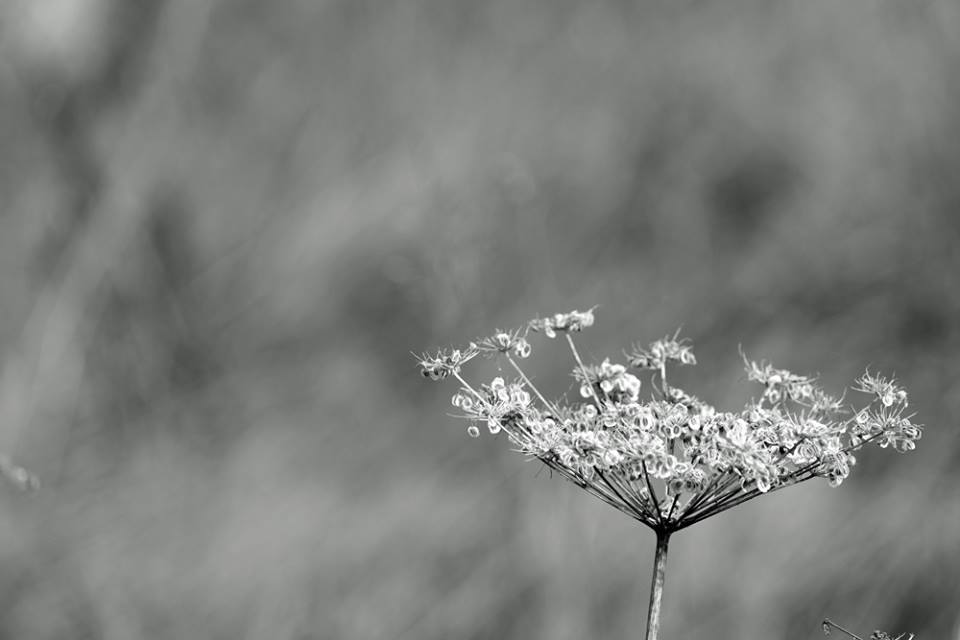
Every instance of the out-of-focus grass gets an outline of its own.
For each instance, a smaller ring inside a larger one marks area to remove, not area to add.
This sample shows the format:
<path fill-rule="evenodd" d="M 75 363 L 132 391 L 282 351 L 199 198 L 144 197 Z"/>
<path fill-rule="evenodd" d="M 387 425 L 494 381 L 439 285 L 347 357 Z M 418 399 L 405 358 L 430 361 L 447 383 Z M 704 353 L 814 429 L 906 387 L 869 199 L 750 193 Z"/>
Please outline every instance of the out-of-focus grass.
<path fill-rule="evenodd" d="M 0 634 L 20 638 L 635 638 L 642 623 L 652 540 L 643 529 L 492 442 L 467 440 L 458 421 L 442 419 L 448 391 L 419 380 L 408 352 L 455 341 L 541 313 L 602 304 L 582 347 L 596 359 L 683 326 L 703 364 L 687 376 L 691 390 L 718 404 L 735 406 L 751 392 L 737 380 L 737 343 L 751 354 L 843 386 L 867 364 L 899 374 L 929 430 L 910 457 L 872 450 L 842 489 L 813 483 L 740 508 L 675 538 L 666 596 L 664 637 L 811 638 L 826 615 L 860 629 L 880 627 L 945 638 L 957 616 L 958 444 L 954 429 L 959 413 L 957 219 L 960 115 L 957 111 L 960 16 L 952 3 L 724 3 L 442 3 L 157 1 L 137 10 L 110 0 L 41 1 L 2 8 L 0 218 L 0 446 L 40 475 L 46 486 L 35 496 L 0 494 Z M 569 386 L 565 357 L 542 353 L 538 378 L 558 393 Z"/>

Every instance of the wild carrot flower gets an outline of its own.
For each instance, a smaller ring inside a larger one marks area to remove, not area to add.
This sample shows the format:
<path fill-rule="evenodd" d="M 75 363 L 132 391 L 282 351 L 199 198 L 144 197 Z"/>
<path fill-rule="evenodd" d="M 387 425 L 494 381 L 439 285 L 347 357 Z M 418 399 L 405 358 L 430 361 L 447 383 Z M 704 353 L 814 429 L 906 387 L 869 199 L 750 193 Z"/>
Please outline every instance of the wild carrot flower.
<path fill-rule="evenodd" d="M 743 357 L 748 379 L 763 386 L 759 397 L 737 411 L 721 411 L 667 381 L 667 366 L 696 364 L 691 344 L 676 334 L 628 352 L 626 365 L 605 359 L 598 364 L 583 363 L 572 336 L 594 324 L 593 308 L 530 321 L 525 328 L 481 338 L 464 347 L 418 357 L 423 375 L 435 381 L 452 377 L 461 385 L 451 401 L 469 422 L 468 433 L 477 438 L 483 425 L 490 434 L 504 433 L 516 449 L 650 528 L 658 535 L 647 631 L 648 640 L 656 638 L 668 540 L 671 534 L 761 495 L 819 477 L 838 487 L 857 463 L 853 452 L 870 443 L 904 452 L 914 448 L 923 431 L 905 413 L 908 395 L 895 381 L 866 372 L 853 389 L 869 396 L 865 405 L 855 406 L 822 390 L 814 377 L 800 375 Z M 516 358 L 526 359 L 533 351 L 526 337 L 531 330 L 553 338 L 563 334 L 574 360 L 573 375 L 580 397 L 549 401 L 522 370 Z M 462 374 L 462 366 L 479 354 L 506 358 L 517 378 L 497 377 L 487 383 L 473 384 Z M 649 399 L 640 399 L 641 381 L 630 369 L 653 372 Z"/>

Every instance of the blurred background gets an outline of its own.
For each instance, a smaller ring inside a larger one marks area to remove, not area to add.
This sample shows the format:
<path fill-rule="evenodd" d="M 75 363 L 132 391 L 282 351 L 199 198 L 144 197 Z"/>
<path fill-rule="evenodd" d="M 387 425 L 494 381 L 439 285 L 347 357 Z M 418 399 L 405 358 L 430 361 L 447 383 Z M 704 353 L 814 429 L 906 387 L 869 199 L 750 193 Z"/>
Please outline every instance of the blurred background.
<path fill-rule="evenodd" d="M 817 481 L 752 502 L 678 535 L 672 540 L 664 608 L 664 638 L 818 639 L 823 616 L 867 635 L 875 628 L 918 633 L 918 640 L 955 637 L 960 608 L 960 366 L 960 5 L 951 0 L 602 1 L 140 0 L 4 0 L 0 21 L 0 449 L 41 478 L 34 494 L 0 486 L 0 639 L 543 639 L 638 638 L 643 632 L 654 537 L 638 524 L 512 452 L 504 439 L 470 440 L 448 401 L 455 388 L 422 380 L 410 352 L 447 346 L 548 313 L 598 305 L 596 325 L 579 340 L 584 357 L 595 361 L 684 327 L 702 365 L 681 373 L 682 386 L 723 408 L 737 408 L 751 396 L 737 349 L 843 388 L 868 366 L 900 377 L 927 431 L 912 455 L 871 448 L 842 488 Z M 529 369 L 555 395 L 569 387 L 568 359 L 557 343 L 536 341 Z"/>

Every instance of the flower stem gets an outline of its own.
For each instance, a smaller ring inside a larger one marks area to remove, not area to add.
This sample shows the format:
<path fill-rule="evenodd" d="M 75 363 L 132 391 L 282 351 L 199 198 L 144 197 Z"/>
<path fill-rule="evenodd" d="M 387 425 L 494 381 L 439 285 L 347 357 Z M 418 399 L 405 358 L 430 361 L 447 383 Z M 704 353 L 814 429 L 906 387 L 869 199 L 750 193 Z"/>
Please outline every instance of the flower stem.
<path fill-rule="evenodd" d="M 531 388 L 544 405 L 548 409 L 552 412 L 555 419 L 559 419 L 559 411 L 553 404 L 546 400 L 539 390 L 532 383 L 513 358 L 507 352 L 506 357 L 509 362 L 518 373 L 527 386 Z"/>
<path fill-rule="evenodd" d="M 579 367 L 580 372 L 583 377 L 585 385 L 589 388 L 592 398 L 596 404 L 597 410 L 602 410 L 603 405 L 592 383 L 588 373 L 569 332 L 565 332 L 565 337 L 567 341 L 575 360 Z"/>
<path fill-rule="evenodd" d="M 839 625 L 833 622 L 828 618 L 823 621 L 822 625 L 823 629 L 825 635 L 829 635 L 830 631 L 830 627 L 838 629 L 850 637 L 856 640 L 862 640 L 862 638 Z"/>
<path fill-rule="evenodd" d="M 657 640 L 659 632 L 660 624 L 661 601 L 665 578 L 665 570 L 669 539 L 671 531 L 656 531 L 657 538 L 653 572 L 651 583 L 651 589 L 645 640 Z"/>

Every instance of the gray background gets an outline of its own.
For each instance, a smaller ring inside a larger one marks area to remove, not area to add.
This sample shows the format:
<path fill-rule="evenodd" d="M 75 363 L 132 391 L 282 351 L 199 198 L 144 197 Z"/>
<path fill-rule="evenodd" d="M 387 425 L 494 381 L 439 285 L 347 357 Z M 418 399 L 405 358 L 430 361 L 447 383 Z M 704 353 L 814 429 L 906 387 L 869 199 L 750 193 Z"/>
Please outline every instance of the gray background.
<path fill-rule="evenodd" d="M 542 314 L 599 304 L 596 326 L 580 340 L 585 357 L 595 360 L 683 327 L 702 364 L 681 376 L 688 389 L 721 407 L 736 408 L 751 396 L 736 347 L 842 389 L 868 365 L 901 378 L 927 431 L 916 453 L 868 450 L 842 488 L 814 482 L 752 502 L 674 537 L 664 604 L 664 638 L 818 638 L 824 615 L 868 635 L 873 628 L 917 632 L 921 640 L 952 637 L 960 612 L 959 369 L 960 242 L 960 5 L 952 1 L 493 1 L 8 0 L 0 10 L 0 447 L 40 477 L 44 488 L 30 496 L 0 487 L 0 637 L 23 639 L 568 639 L 640 637 L 645 611 L 654 536 L 629 519 L 510 452 L 504 439 L 467 439 L 464 423 L 448 417 L 452 387 L 420 379 L 409 351 L 445 346 Z M 556 394 L 571 385 L 561 345 L 537 343 L 530 369 Z"/>

